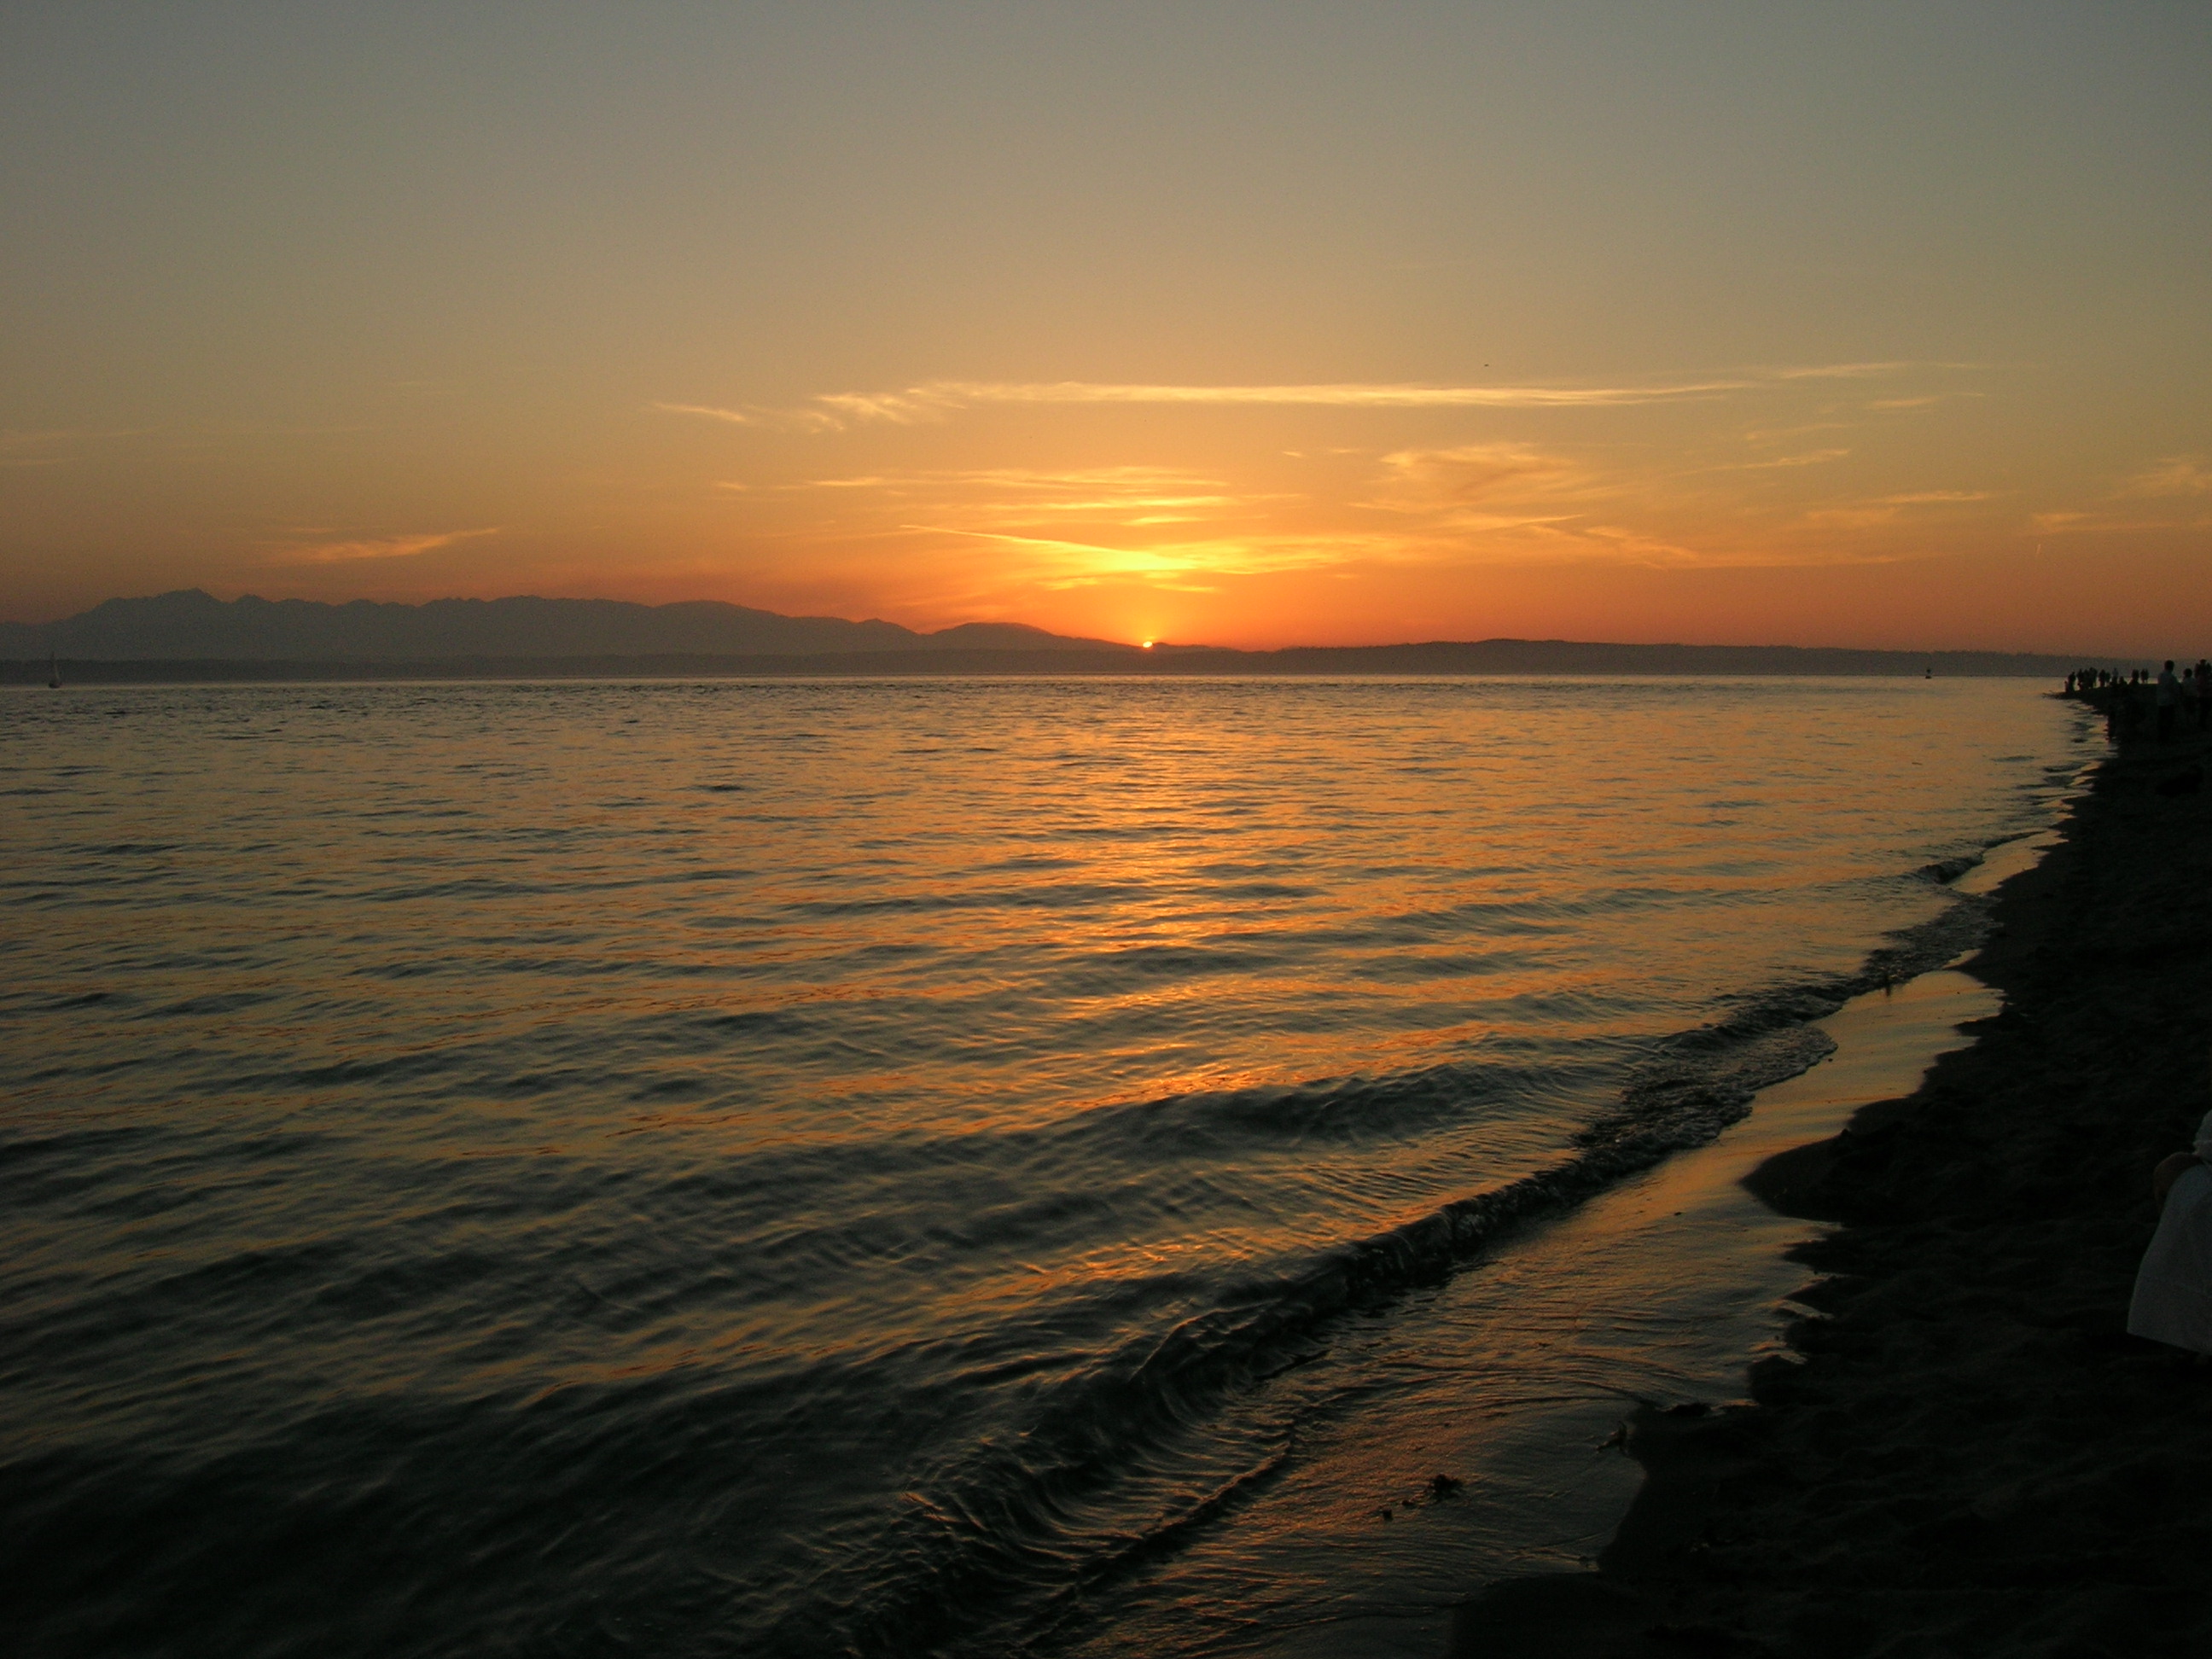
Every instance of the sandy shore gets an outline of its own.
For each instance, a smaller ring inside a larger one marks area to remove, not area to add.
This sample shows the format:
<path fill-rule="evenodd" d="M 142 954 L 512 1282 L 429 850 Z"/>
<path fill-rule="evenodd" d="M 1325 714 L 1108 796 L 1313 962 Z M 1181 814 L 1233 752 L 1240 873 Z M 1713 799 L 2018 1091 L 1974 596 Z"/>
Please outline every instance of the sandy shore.
<path fill-rule="evenodd" d="M 1460 1611 L 1450 1650 L 1455 1659 L 1654 1656 L 2130 1656 L 2212 1653 L 2212 1370 L 2122 1331 L 2134 1270 L 2155 1221 L 2147 1177 L 2160 1156 L 2185 1146 L 2209 1104 L 2207 1036 L 2212 1036 L 2212 793 L 2201 787 L 2209 746 L 2194 732 L 2165 748 L 2142 742 L 2105 763 L 2050 855 L 1996 893 L 1997 932 L 1968 969 L 2003 994 L 2004 1012 L 1971 1028 L 1973 1045 L 1942 1059 L 1914 1096 L 1865 1108 L 1841 1136 L 1770 1160 L 1746 1184 L 1784 1212 L 1842 1224 L 1794 1253 L 1817 1277 L 1798 1299 L 1816 1312 L 1790 1332 L 1798 1357 L 1763 1361 L 1749 1376 L 1750 1404 L 1645 1416 L 1629 1441 L 1649 1479 L 1596 1571 L 1500 1584 Z"/>

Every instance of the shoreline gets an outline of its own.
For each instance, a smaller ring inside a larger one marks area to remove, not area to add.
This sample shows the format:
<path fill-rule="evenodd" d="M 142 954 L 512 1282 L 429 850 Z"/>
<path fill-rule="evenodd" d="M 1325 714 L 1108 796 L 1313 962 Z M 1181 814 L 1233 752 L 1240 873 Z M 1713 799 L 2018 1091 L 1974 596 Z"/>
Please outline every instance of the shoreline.
<path fill-rule="evenodd" d="M 2187 1143 L 2208 1103 L 2203 1001 L 2212 1000 L 2212 800 L 2203 787 L 2207 737 L 2191 731 L 2172 744 L 2130 744 L 2100 762 L 2045 858 L 1996 888 L 1991 935 L 1963 969 L 2002 995 L 2002 1012 L 1965 1029 L 1972 1044 L 1942 1056 L 1911 1096 L 1863 1107 L 1840 1134 L 1769 1158 L 1743 1183 L 1778 1212 L 1838 1224 L 1789 1253 L 1811 1273 L 1786 1354 L 1751 1367 L 1747 1404 L 1638 1414 L 1628 1442 L 1646 1480 L 1594 1571 L 1515 1579 L 1492 1586 L 1459 1609 L 1449 1650 L 1455 1659 L 1630 1659 L 1631 1656 L 2089 1655 L 2212 1650 L 2212 1611 L 2200 1593 L 2212 1528 L 2189 1479 L 2196 1456 L 2212 1455 L 2212 1383 L 2178 1352 L 2124 1335 L 2134 1270 L 2155 1220 L 2147 1182 L 2156 1158 Z"/>

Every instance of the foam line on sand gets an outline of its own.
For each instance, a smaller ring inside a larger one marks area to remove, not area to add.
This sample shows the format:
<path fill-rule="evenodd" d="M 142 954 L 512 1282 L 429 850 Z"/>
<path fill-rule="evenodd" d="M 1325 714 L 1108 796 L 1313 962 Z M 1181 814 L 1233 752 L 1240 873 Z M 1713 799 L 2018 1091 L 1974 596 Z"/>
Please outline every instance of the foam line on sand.
<path fill-rule="evenodd" d="M 1778 1211 L 1835 1223 L 1792 1253 L 1812 1274 L 1788 1353 L 1753 1367 L 1747 1404 L 1643 1413 L 1629 1439 L 1647 1480 L 1595 1571 L 1518 1579 L 1492 1587 L 1459 1610 L 1449 1647 L 1454 1659 L 1629 1659 L 1629 1656 L 1788 1656 L 1788 1659 L 2212 1653 L 2212 1371 L 2122 1330 L 2134 1270 L 2155 1221 L 2147 1177 L 2158 1158 L 2186 1144 L 2208 1104 L 2207 1036 L 2212 1030 L 2212 793 L 2203 788 L 2206 744 L 2196 736 L 2163 747 L 2143 743 L 2102 763 L 2045 859 L 1998 887 L 1991 941 L 1966 967 L 2004 1000 L 1907 1097 L 1862 1108 L 1842 1133 L 1768 1158 L 1745 1183 Z"/>

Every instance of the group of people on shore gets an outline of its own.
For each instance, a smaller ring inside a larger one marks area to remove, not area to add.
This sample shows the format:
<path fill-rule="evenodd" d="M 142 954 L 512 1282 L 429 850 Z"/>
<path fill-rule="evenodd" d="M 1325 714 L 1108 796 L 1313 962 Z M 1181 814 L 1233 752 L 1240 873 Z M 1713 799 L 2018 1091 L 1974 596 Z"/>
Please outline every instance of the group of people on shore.
<path fill-rule="evenodd" d="M 2201 657 L 2195 665 L 2176 672 L 2176 661 L 2167 659 L 2157 672 L 2139 668 L 2124 672 L 2090 666 L 2068 674 L 2063 693 L 2100 705 L 2106 714 L 2109 734 L 2116 743 L 2140 737 L 2154 729 L 2158 742 L 2170 742 L 2185 719 L 2201 730 L 2212 720 L 2212 661 Z"/>
<path fill-rule="evenodd" d="M 2126 1323 L 2129 1332 L 2196 1354 L 2200 1364 L 2212 1364 L 2212 1114 L 2207 1114 L 2191 1149 L 2168 1156 L 2153 1172 L 2153 1198 L 2160 1212 L 2157 1229 L 2140 1267 Z M 2212 720 L 2212 662 L 2203 659 L 2177 672 L 2175 661 L 2168 659 L 2156 672 L 2139 668 L 2123 673 L 2093 666 L 2068 674 L 2063 692 L 2103 708 L 2112 738 L 2122 744 L 2154 731 L 2158 742 L 2170 742 L 2185 716 L 2201 729 Z"/>

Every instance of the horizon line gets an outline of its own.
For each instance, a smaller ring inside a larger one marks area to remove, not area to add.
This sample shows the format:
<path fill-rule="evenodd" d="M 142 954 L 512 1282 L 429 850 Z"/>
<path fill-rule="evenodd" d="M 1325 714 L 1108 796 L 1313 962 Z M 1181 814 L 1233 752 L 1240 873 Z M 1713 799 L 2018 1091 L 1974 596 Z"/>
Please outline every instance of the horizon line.
<path fill-rule="evenodd" d="M 244 591 L 225 600 L 195 585 L 147 594 L 114 594 L 69 615 L 42 623 L 0 618 L 0 627 L 43 631 L 82 619 L 108 605 L 142 603 L 194 594 L 223 607 L 250 600 L 270 605 L 293 604 L 339 610 L 358 603 L 416 611 L 442 604 L 495 605 L 526 599 L 546 604 L 619 605 L 654 611 L 690 605 L 712 605 L 796 622 L 834 622 L 858 627 L 877 623 L 927 640 L 969 627 L 1010 627 L 1064 641 L 1085 641 L 1121 651 L 1222 652 L 1255 656 L 1296 651 L 1385 650 L 1493 645 L 1545 645 L 1629 650 L 1798 651 L 1911 656 L 2004 656 L 2046 658 L 2088 665 L 2143 656 L 2162 660 L 2162 653 L 2080 652 L 2014 647 L 1908 647 L 1757 642 L 1605 640 L 1499 635 L 1473 638 L 1430 638 L 1335 643 L 1291 642 L 1276 646 L 1225 646 L 1198 641 L 1121 641 L 1097 635 L 1060 634 L 1036 624 L 1000 618 L 975 618 L 922 630 L 882 617 L 783 612 L 723 599 L 699 598 L 659 601 L 526 592 L 493 596 L 453 594 L 425 600 L 320 599 L 296 596 L 275 599 Z M 880 651 L 795 653 L 728 651 L 592 652 L 441 658 L 77 658 L 82 662 L 354 661 L 366 664 L 404 662 L 594 659 L 802 657 L 885 653 Z M 1048 655 L 1067 656 L 1064 647 L 1042 647 Z M 1018 647 L 981 647 L 978 650 L 1012 650 Z"/>

